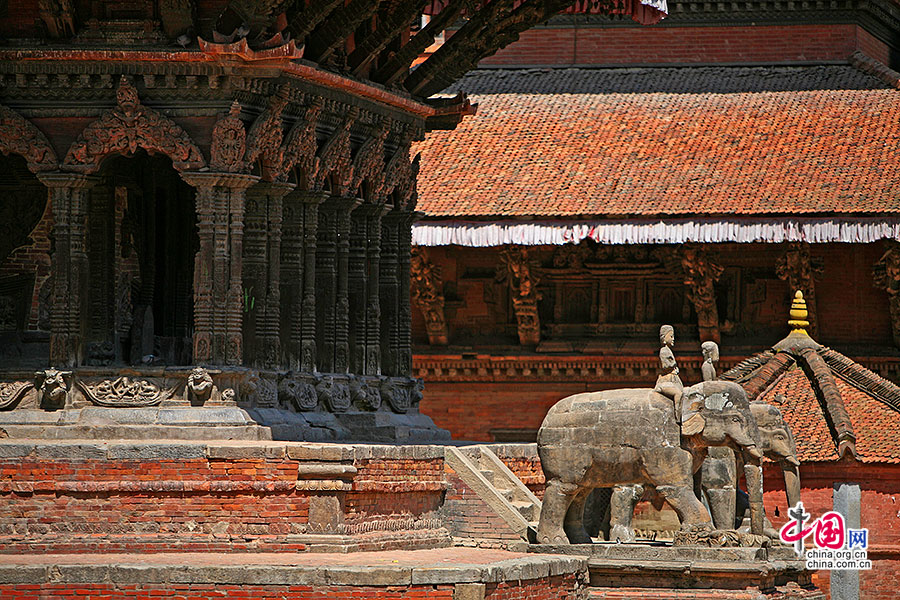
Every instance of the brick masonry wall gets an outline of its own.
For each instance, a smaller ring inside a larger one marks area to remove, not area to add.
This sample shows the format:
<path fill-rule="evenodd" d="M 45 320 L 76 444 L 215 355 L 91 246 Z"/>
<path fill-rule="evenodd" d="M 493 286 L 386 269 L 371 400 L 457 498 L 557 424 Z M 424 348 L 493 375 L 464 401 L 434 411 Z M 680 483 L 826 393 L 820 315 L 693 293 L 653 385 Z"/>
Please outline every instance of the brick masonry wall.
<path fill-rule="evenodd" d="M 409 529 L 411 541 L 441 526 L 432 515 L 441 503 L 444 490 L 443 465 L 439 447 L 427 458 L 408 458 L 393 449 L 393 457 L 357 460 L 358 470 L 348 491 L 340 492 L 341 481 L 326 479 L 308 489 L 297 489 L 308 481 L 297 482 L 300 462 L 284 456 L 268 458 L 218 458 L 202 456 L 203 446 L 185 446 L 173 451 L 181 457 L 131 460 L 120 457 L 68 459 L 66 453 L 99 454 L 101 446 L 73 450 L 50 445 L 25 456 L 0 459 L 0 553 L 52 551 L 56 552 L 205 551 L 302 551 L 308 547 L 296 537 L 306 533 L 363 534 L 360 523 L 372 523 L 364 532 L 371 537 L 380 533 L 396 538 Z M 312 498 L 337 496 L 335 523 L 330 531 L 308 530 Z"/>
<path fill-rule="evenodd" d="M 50 274 L 50 241 L 49 236 L 53 225 L 52 206 L 48 200 L 41 219 L 29 235 L 31 242 L 12 251 L 0 268 L 0 277 L 23 274 L 34 275 L 34 285 L 26 320 L 26 331 L 38 331 L 39 309 L 39 297 L 40 291 Z"/>
<path fill-rule="evenodd" d="M 611 65 L 717 63 L 766 63 L 845 60 L 856 50 L 874 47 L 871 40 L 858 40 L 857 25 L 838 25 L 679 27 L 605 28 L 594 27 L 532 29 L 522 33 L 519 40 L 480 62 L 481 67 L 524 65 Z"/>

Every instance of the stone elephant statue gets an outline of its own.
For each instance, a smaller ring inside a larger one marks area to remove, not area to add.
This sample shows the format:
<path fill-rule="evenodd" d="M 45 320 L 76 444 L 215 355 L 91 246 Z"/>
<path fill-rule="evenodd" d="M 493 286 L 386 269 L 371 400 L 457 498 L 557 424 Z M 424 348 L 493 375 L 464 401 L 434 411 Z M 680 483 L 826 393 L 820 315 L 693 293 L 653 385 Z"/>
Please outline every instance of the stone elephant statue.
<path fill-rule="evenodd" d="M 740 527 L 748 507 L 747 496 L 738 486 L 740 458 L 730 447 L 709 447 L 707 457 L 703 462 L 697 493 L 704 495 L 714 524 L 717 529 L 736 529 Z M 751 402 L 750 409 L 757 423 L 760 437 L 760 449 L 766 457 L 779 463 L 782 469 L 788 505 L 793 507 L 800 499 L 800 484 L 796 446 L 791 430 L 784 421 L 781 412 L 775 407 L 763 402 Z M 609 523 L 600 522 L 600 529 L 609 531 L 608 539 L 626 542 L 635 540 L 632 525 L 633 511 L 645 492 L 643 486 L 617 486 L 609 497 L 608 510 L 600 504 L 597 509 L 608 515 Z M 776 539 L 779 535 L 765 518 L 763 534 Z M 659 500 L 658 496 L 650 496 L 655 501 Z"/>
<path fill-rule="evenodd" d="M 561 400 L 549 410 L 538 432 L 538 452 L 547 482 L 537 533 L 537 542 L 546 544 L 591 543 L 583 523 L 585 501 L 592 489 L 639 484 L 651 484 L 677 513 L 683 529 L 701 528 L 712 529 L 710 514 L 694 493 L 694 473 L 698 471 L 710 446 L 728 446 L 740 452 L 747 465 L 745 472 L 751 491 L 751 521 L 754 533 L 762 533 L 762 487 L 758 428 L 742 388 L 732 382 L 708 381 L 684 389 L 684 400 L 698 407 L 703 427 L 694 435 L 682 436 L 672 399 L 649 389 L 623 389 L 578 394 Z"/>
<path fill-rule="evenodd" d="M 739 528 L 747 508 L 746 495 L 739 489 L 736 456 L 727 448 L 711 448 L 702 468 L 701 488 L 706 498 L 714 524 L 721 529 Z M 786 497 L 788 506 L 794 506 L 800 499 L 799 461 L 795 442 L 791 431 L 778 408 L 763 402 L 752 402 L 751 411 L 756 419 L 760 435 L 760 448 L 765 457 L 778 463 L 783 473 Z M 775 539 L 779 536 L 767 519 L 764 528 L 764 534 Z"/>

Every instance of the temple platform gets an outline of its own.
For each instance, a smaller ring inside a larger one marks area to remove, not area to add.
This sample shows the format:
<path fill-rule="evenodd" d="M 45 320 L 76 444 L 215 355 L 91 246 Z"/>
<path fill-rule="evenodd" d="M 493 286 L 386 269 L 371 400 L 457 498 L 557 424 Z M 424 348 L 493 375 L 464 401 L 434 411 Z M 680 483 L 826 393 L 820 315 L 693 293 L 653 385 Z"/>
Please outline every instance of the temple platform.
<path fill-rule="evenodd" d="M 217 597 L 310 599 L 314 598 L 409 599 L 504 600 L 518 598 L 576 599 L 585 589 L 587 564 L 583 557 L 531 554 L 472 548 L 444 548 L 436 550 L 400 551 L 346 554 L 229 553 L 87 554 L 0 555 L 0 596 L 22 599 L 86 597 L 123 598 L 138 597 L 200 599 Z"/>

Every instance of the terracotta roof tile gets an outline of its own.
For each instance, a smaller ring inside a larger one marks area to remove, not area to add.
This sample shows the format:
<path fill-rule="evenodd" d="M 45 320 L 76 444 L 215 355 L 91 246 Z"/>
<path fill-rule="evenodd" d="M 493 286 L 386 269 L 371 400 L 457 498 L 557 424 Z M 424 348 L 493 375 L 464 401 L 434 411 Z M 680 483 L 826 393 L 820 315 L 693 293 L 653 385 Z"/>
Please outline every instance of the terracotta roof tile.
<path fill-rule="evenodd" d="M 900 152 L 900 91 L 849 66 L 757 69 L 742 67 L 647 69 L 577 69 L 530 71 L 477 71 L 458 86 L 477 92 L 478 114 L 464 120 L 456 130 L 431 132 L 418 148 L 423 157 L 419 183 L 419 208 L 433 217 L 578 217 L 676 215 L 859 214 L 900 213 L 900 171 L 893 167 Z M 494 84 L 502 93 L 486 93 Z"/>

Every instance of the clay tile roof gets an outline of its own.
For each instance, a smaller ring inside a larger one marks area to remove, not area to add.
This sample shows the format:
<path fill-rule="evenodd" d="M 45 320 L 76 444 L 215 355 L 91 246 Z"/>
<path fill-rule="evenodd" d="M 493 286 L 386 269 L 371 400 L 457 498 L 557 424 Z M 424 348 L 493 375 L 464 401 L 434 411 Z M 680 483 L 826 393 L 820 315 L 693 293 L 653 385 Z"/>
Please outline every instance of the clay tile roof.
<path fill-rule="evenodd" d="M 817 344 L 807 337 L 805 343 L 794 343 L 800 338 L 794 333 L 773 348 L 742 361 L 722 375 L 722 379 L 736 381 L 745 388 L 751 400 L 760 400 L 778 407 L 794 433 L 801 461 L 835 461 L 844 456 L 852 456 L 862 462 L 879 462 L 900 463 L 900 387 L 886 380 L 840 353 Z"/>
<path fill-rule="evenodd" d="M 479 105 L 477 115 L 464 120 L 455 130 L 430 132 L 418 148 L 423 157 L 419 181 L 419 208 L 429 217 L 448 219 L 626 217 L 719 215 L 900 215 L 900 173 L 895 164 L 900 151 L 900 92 L 883 73 L 844 65 L 794 67 L 726 67 L 476 70 L 450 91 L 466 90 Z"/>

